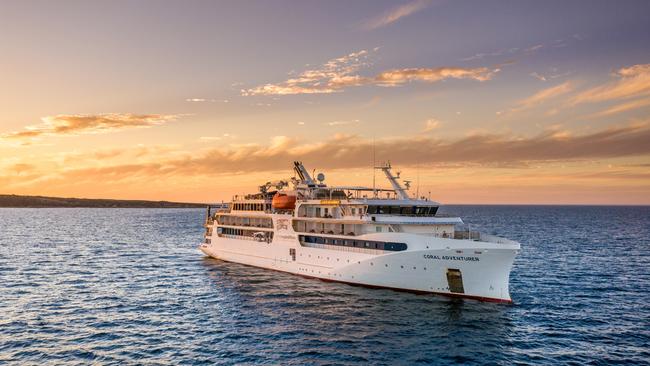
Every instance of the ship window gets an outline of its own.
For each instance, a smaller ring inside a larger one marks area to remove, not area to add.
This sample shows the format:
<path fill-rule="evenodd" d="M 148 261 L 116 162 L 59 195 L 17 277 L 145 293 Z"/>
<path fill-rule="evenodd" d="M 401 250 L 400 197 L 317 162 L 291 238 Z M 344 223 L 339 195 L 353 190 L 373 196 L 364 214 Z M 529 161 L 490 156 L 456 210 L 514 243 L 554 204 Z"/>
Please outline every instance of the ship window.
<path fill-rule="evenodd" d="M 314 216 L 319 217 L 321 216 L 321 209 L 322 208 L 318 207 L 316 209 L 316 215 Z"/>
<path fill-rule="evenodd" d="M 377 212 L 377 206 L 368 206 L 367 212 L 369 213 L 367 214 L 376 214 Z"/>
<path fill-rule="evenodd" d="M 405 215 L 412 215 L 414 210 L 414 207 L 410 206 L 406 206 L 408 207 L 402 207 L 401 213 Z"/>
<path fill-rule="evenodd" d="M 376 232 L 382 232 L 382 227 L 380 226 L 376 226 Z"/>
<path fill-rule="evenodd" d="M 400 214 L 400 207 L 398 206 L 391 206 L 390 209 L 390 214 L 396 214 L 396 215 Z"/>
<path fill-rule="evenodd" d="M 324 208 L 324 216 L 328 216 L 329 212 L 329 208 Z"/>
<path fill-rule="evenodd" d="M 352 216 L 356 215 L 356 210 L 355 208 L 351 208 L 351 214 Z"/>

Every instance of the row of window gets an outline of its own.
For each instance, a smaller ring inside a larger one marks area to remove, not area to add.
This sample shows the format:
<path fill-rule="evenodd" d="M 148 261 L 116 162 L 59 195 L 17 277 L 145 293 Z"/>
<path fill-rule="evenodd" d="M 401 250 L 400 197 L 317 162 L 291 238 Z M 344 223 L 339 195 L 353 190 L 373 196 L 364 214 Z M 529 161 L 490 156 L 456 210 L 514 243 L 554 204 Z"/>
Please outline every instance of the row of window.
<path fill-rule="evenodd" d="M 218 223 L 222 225 L 241 226 L 259 227 L 266 228 L 272 228 L 273 226 L 271 218 L 261 217 L 249 217 L 241 216 L 221 215 L 217 215 L 216 219 Z"/>
<path fill-rule="evenodd" d="M 218 227 L 217 231 L 219 235 L 225 235 L 238 236 L 244 239 L 253 240 L 261 242 L 265 242 L 270 243 L 273 239 L 273 232 L 261 232 L 252 230 L 248 230 L 229 228 Z"/>
<path fill-rule="evenodd" d="M 301 235 L 300 238 L 301 243 L 305 243 L 322 244 L 352 247 L 393 251 L 403 251 L 407 249 L 407 245 L 404 243 L 358 240 L 335 238 L 330 238 L 317 236 Z"/>
<path fill-rule="evenodd" d="M 235 203 L 234 202 L 232 210 L 247 211 L 270 211 L 271 209 L 271 203 Z"/>
<path fill-rule="evenodd" d="M 438 207 L 432 206 L 368 206 L 367 213 L 370 214 L 381 214 L 402 215 L 425 216 L 435 216 L 437 211 Z"/>

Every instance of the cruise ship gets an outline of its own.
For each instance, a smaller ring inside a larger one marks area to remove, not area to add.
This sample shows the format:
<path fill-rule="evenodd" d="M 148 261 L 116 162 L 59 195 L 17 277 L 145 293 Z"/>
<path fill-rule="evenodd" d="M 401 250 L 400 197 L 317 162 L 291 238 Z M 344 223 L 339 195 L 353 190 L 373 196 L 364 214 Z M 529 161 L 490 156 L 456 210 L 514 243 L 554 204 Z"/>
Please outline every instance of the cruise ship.
<path fill-rule="evenodd" d="M 294 178 L 263 184 L 257 193 L 233 197 L 232 202 L 213 209 L 208 206 L 205 224 L 205 237 L 199 248 L 204 253 L 213 258 L 325 280 L 377 288 L 383 288 L 422 293 L 428 293 L 502 303 L 512 303 L 509 291 L 509 276 L 515 258 L 520 249 L 520 243 L 508 239 L 469 230 L 460 217 L 451 217 L 438 214 L 440 204 L 424 197 L 411 197 L 410 182 L 401 179 L 399 172 L 393 173 L 390 162 L 374 168 L 384 173 L 392 189 L 355 186 L 328 186 L 321 172 L 313 179 L 301 162 L 294 162 Z"/>

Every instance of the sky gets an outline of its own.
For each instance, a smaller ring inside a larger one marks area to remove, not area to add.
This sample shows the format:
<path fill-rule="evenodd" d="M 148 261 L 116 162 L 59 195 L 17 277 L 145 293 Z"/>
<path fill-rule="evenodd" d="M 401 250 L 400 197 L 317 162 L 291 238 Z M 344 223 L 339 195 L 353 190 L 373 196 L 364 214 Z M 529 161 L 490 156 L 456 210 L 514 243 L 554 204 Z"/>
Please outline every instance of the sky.
<path fill-rule="evenodd" d="M 650 1 L 378 1 L 51 1 L 7 0 L 0 3 L 0 193 L 72 197 L 219 202 L 238 194 L 255 192 L 260 184 L 292 176 L 292 161 L 302 160 L 309 171 L 324 172 L 329 185 L 372 185 L 373 165 L 388 161 L 412 183 L 412 193 L 446 203 L 527 204 L 650 204 Z"/>

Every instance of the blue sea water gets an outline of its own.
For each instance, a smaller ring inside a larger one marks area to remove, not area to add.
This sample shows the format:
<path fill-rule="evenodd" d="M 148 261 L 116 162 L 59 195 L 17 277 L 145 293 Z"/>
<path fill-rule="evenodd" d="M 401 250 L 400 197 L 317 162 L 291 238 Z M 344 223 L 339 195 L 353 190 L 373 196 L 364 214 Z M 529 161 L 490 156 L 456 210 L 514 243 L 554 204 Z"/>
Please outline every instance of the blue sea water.
<path fill-rule="evenodd" d="M 203 209 L 0 209 L 0 363 L 33 364 L 426 364 L 648 364 L 650 360 L 650 207 L 512 206 L 447 206 L 442 211 L 461 215 L 472 227 L 520 241 L 523 249 L 516 259 L 511 279 L 512 306 L 364 288 L 309 279 L 205 258 L 196 248 L 202 237 Z"/>

